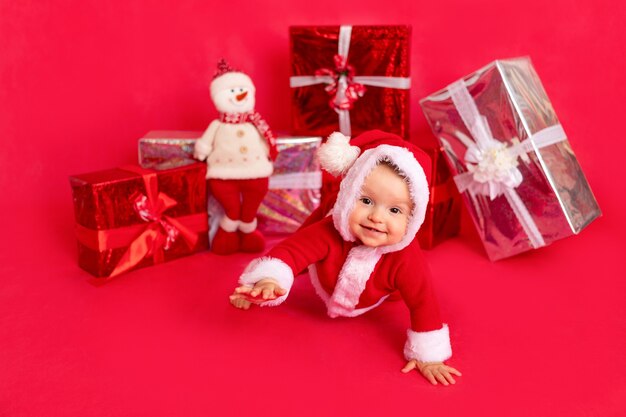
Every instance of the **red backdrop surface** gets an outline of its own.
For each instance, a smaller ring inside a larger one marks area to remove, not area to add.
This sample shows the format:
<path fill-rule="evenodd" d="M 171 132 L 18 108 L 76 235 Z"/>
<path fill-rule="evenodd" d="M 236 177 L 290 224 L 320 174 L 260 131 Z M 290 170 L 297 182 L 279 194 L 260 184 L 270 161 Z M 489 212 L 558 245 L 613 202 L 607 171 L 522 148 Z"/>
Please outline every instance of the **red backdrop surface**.
<path fill-rule="evenodd" d="M 265 2 L 131 1 L 0 1 L 0 191 L 0 224 L 0 416 L 260 415 L 391 415 L 395 414 L 509 416 L 626 416 L 626 231 L 623 177 L 625 146 L 623 123 L 626 3 L 619 1 L 421 1 L 404 0 L 385 3 L 370 1 Z M 401 303 L 390 303 L 357 319 L 330 320 L 306 279 L 298 280 L 288 303 L 276 309 L 234 310 L 226 301 L 238 275 L 252 256 L 217 257 L 209 252 L 128 274 L 101 287 L 90 285 L 88 274 L 77 268 L 69 175 L 135 162 L 137 139 L 150 130 L 178 129 L 201 130 L 216 116 L 208 95 L 208 83 L 220 56 L 248 72 L 257 84 L 257 108 L 277 131 L 289 129 L 289 67 L 287 27 L 293 24 L 412 24 L 411 128 L 419 135 L 430 134 L 417 100 L 497 58 L 530 55 L 602 208 L 603 216 L 578 235 L 543 249 L 491 264 L 467 221 L 460 236 L 428 252 L 445 318 L 451 328 L 454 355 L 450 363 L 464 373 L 454 388 L 431 387 L 419 375 L 401 375 L 401 351 L 408 318 Z"/>

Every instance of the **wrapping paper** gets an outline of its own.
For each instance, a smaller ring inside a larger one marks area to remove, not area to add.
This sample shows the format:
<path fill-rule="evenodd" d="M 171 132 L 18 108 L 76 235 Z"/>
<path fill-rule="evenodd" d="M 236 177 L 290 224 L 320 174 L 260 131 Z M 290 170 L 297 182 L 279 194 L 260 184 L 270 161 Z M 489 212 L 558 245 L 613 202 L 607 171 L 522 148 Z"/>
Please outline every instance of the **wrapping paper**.
<path fill-rule="evenodd" d="M 127 271 L 177 258 L 208 248 L 208 221 L 206 211 L 207 204 L 205 179 L 206 167 L 204 163 L 195 164 L 163 171 L 146 170 L 137 166 L 131 166 L 71 176 L 70 181 L 73 196 L 78 246 L 78 265 L 96 277 L 112 277 Z"/>
<path fill-rule="evenodd" d="M 202 136 L 203 131 L 151 131 L 138 141 L 138 151 L 139 163 L 143 168 L 147 168 L 161 170 L 192 164 L 198 162 L 193 156 L 195 141 Z"/>
<path fill-rule="evenodd" d="M 431 249 L 443 241 L 458 234 L 460 229 L 460 216 L 463 203 L 445 159 L 442 147 L 432 141 L 420 141 L 419 146 L 430 156 L 432 163 L 432 182 L 430 186 L 430 198 L 424 221 L 417 235 L 420 245 L 424 249 Z"/>
<path fill-rule="evenodd" d="M 290 81 L 292 88 L 292 128 L 294 134 L 305 134 L 325 137 L 334 131 L 340 131 L 348 136 L 354 136 L 366 130 L 376 128 L 408 138 L 409 127 L 410 46 L 411 26 L 296 26 L 290 28 L 290 39 L 292 74 Z M 311 85 L 310 77 L 317 77 L 318 83 Z M 380 87 L 392 83 L 396 88 Z M 335 57 L 343 53 L 342 60 Z"/>
<path fill-rule="evenodd" d="M 321 142 L 321 137 L 283 137 L 277 138 L 277 145 L 279 153 L 274 165 L 274 172 L 270 179 L 269 190 L 259 208 L 258 213 L 259 230 L 267 234 L 284 234 L 294 232 L 320 203 L 321 171 L 315 154 Z"/>
<path fill-rule="evenodd" d="M 446 159 L 490 259 L 495 260 L 547 245 L 558 239 L 578 233 L 601 214 L 600 210 L 537 74 L 528 57 L 496 61 L 421 101 L 421 105 L 432 129 L 445 151 Z"/>

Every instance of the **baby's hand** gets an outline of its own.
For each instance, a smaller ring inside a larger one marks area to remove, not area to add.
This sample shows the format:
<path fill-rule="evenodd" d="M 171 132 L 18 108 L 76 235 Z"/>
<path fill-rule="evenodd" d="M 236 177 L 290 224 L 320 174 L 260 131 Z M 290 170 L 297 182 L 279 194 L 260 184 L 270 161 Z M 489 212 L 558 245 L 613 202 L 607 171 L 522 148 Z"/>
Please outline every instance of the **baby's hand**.
<path fill-rule="evenodd" d="M 455 384 L 455 380 L 451 374 L 461 376 L 462 374 L 456 369 L 446 365 L 442 362 L 420 362 L 416 360 L 410 360 L 402 370 L 403 373 L 407 373 L 414 369 L 416 369 L 428 380 L 434 385 L 437 385 L 437 381 L 441 382 L 444 386 L 448 386 L 450 384 Z"/>
<path fill-rule="evenodd" d="M 259 280 L 253 287 L 245 285 L 237 287 L 229 298 L 232 305 L 239 308 L 247 310 L 253 302 L 255 304 L 260 304 L 266 301 L 273 300 L 280 296 L 284 295 L 287 291 L 279 286 L 277 282 L 270 278 Z"/>

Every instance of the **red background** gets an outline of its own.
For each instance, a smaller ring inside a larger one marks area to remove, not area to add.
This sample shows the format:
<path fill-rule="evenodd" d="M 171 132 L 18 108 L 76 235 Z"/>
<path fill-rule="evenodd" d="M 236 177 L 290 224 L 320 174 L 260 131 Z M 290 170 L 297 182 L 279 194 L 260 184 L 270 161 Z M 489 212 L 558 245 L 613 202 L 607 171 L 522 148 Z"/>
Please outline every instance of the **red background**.
<path fill-rule="evenodd" d="M 0 1 L 0 176 L 2 237 L 0 247 L 0 416 L 263 415 L 360 415 L 617 416 L 626 416 L 626 283 L 623 160 L 626 149 L 623 126 L 626 3 L 593 0 L 436 2 L 316 1 L 300 5 L 276 0 L 258 4 L 236 0 L 216 3 L 193 1 Z M 419 135 L 429 134 L 417 100 L 497 58 L 530 55 L 602 208 L 603 216 L 578 235 L 543 249 L 491 264 L 471 228 L 428 253 L 444 315 L 451 328 L 454 355 L 450 363 L 465 373 L 454 388 L 432 387 L 416 374 L 403 375 L 401 351 L 408 319 L 401 303 L 388 303 L 363 318 L 329 320 L 306 278 L 297 282 L 289 302 L 279 308 L 238 311 L 228 306 L 227 297 L 250 256 L 219 257 L 206 253 L 129 274 L 97 288 L 77 266 L 68 175 L 107 168 L 136 161 L 136 139 L 151 129 L 203 130 L 216 115 L 209 98 L 208 84 L 218 58 L 223 56 L 250 74 L 257 84 L 257 108 L 277 131 L 289 128 L 289 68 L 287 27 L 292 24 L 340 24 L 412 24 L 412 127 Z"/>

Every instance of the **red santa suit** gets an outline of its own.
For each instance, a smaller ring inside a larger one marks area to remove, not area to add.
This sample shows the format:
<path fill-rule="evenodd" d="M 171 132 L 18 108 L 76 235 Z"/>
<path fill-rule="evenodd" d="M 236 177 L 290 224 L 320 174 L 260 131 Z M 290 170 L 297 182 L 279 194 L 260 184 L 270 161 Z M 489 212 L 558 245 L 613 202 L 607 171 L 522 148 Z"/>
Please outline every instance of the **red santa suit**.
<path fill-rule="evenodd" d="M 451 351 L 448 328 L 441 320 L 428 269 L 415 236 L 424 219 L 429 193 L 426 172 L 430 172 L 428 155 L 396 136 L 378 131 L 369 131 L 352 141 L 362 146 L 350 146 L 346 138 L 339 134 L 333 134 L 321 148 L 319 155 L 322 166 L 334 174 L 345 173 L 335 204 L 330 216 L 307 226 L 277 245 L 265 257 L 253 260 L 240 277 L 240 284 L 251 285 L 262 279 L 272 277 L 288 292 L 279 298 L 260 304 L 267 306 L 279 305 L 287 298 L 295 276 L 309 267 L 310 276 L 317 293 L 326 304 L 329 317 L 357 316 L 381 304 L 388 296 L 397 291 L 402 297 L 410 312 L 411 326 L 408 330 L 404 353 L 407 360 L 414 359 L 424 362 L 444 361 L 451 356 Z M 360 194 L 365 177 L 384 159 L 394 162 L 406 176 L 413 205 L 404 237 L 396 244 L 369 248 L 356 240 L 349 228 L 348 219 Z"/>

